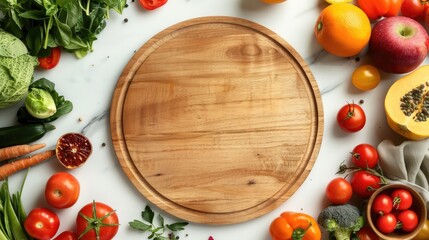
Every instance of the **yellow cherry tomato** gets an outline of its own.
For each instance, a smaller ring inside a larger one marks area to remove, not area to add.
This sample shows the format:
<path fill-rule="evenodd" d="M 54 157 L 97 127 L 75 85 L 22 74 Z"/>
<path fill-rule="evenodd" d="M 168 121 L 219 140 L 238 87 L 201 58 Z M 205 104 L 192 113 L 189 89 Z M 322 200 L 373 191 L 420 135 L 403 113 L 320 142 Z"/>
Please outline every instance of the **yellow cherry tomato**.
<path fill-rule="evenodd" d="M 371 65 L 365 64 L 367 65 L 362 65 L 355 69 L 353 73 L 351 78 L 352 80 L 352 84 L 357 88 L 363 91 L 367 91 L 375 88 L 379 84 L 381 79 L 379 70 L 375 67 Z"/>
<path fill-rule="evenodd" d="M 326 0 L 324 1 L 331 4 L 340 3 L 348 3 L 353 1 L 351 0 Z"/>
<path fill-rule="evenodd" d="M 326 2 L 331 4 L 342 3 L 349 3 L 353 1 L 351 0 L 325 0 Z"/>
<path fill-rule="evenodd" d="M 262 2 L 270 4 L 273 4 L 285 2 L 287 0 L 261 0 Z"/>
<path fill-rule="evenodd" d="M 414 240 L 425 240 L 429 239 L 429 220 L 425 220 L 425 223 L 423 227 L 419 232 L 415 238 L 412 239 Z"/>

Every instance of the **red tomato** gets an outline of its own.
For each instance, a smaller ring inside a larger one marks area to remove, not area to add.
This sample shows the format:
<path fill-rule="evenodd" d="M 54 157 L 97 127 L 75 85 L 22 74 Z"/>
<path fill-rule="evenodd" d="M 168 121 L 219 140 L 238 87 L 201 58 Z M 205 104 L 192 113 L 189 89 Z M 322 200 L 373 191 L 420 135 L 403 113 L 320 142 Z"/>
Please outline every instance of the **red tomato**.
<path fill-rule="evenodd" d="M 355 166 L 362 168 L 373 168 L 377 165 L 379 157 L 378 152 L 376 148 L 369 144 L 360 144 L 355 147 L 351 153 L 352 157 L 352 161 Z"/>
<path fill-rule="evenodd" d="M 380 194 L 375 197 L 371 207 L 371 211 L 376 214 L 383 215 L 391 212 L 393 208 L 393 204 L 392 200 L 390 196 L 386 194 Z"/>
<path fill-rule="evenodd" d="M 45 199 L 49 205 L 55 208 L 61 209 L 70 207 L 74 205 L 77 201 L 79 196 L 80 190 L 80 185 L 77 179 L 72 175 L 66 172 L 59 172 L 52 175 L 48 180 L 45 187 Z"/>
<path fill-rule="evenodd" d="M 408 190 L 404 189 L 396 189 L 391 193 L 391 197 L 393 201 L 393 207 L 397 210 L 405 210 L 411 207 L 413 200 L 413 198 L 411 194 Z"/>
<path fill-rule="evenodd" d="M 78 240 L 77 236 L 76 235 L 73 231 L 64 231 L 55 238 L 53 239 L 56 240 Z"/>
<path fill-rule="evenodd" d="M 429 31 L 429 7 L 425 12 L 424 21 L 424 25 L 427 31 L 428 29 Z M 424 5 L 427 6 L 429 6 L 429 4 Z"/>
<path fill-rule="evenodd" d="M 344 106 L 338 111 L 337 118 L 337 122 L 341 129 L 348 132 L 356 132 L 362 129 L 364 126 L 366 122 L 366 116 L 363 110 L 359 105 L 355 104 L 348 104 Z"/>
<path fill-rule="evenodd" d="M 398 15 L 400 12 L 401 7 L 403 3 L 403 0 L 390 0 L 390 5 L 389 9 L 385 15 L 383 16 L 386 17 L 390 17 Z"/>
<path fill-rule="evenodd" d="M 424 4 L 421 3 L 421 0 L 404 0 L 402 5 L 401 7 L 401 11 L 402 15 L 408 17 L 412 18 L 416 20 L 420 20 L 424 18 L 425 14 L 425 10 L 427 9 L 427 5 L 426 3 Z"/>
<path fill-rule="evenodd" d="M 153 10 L 162 6 L 168 1 L 166 0 L 139 0 L 139 2 L 143 8 L 147 9 L 148 10 Z"/>
<path fill-rule="evenodd" d="M 77 234 L 80 240 L 91 240 L 95 239 L 102 240 L 110 240 L 115 236 L 118 231 L 119 226 L 119 222 L 118 217 L 115 211 L 109 206 L 103 203 L 95 201 L 86 205 L 79 211 L 76 221 L 77 230 Z M 86 232 L 85 231 L 89 226 L 90 230 Z M 97 228 L 100 231 L 96 231 Z"/>
<path fill-rule="evenodd" d="M 364 11 L 370 20 L 376 20 L 382 17 L 390 17 L 398 15 L 399 12 L 402 4 L 403 0 L 376 0 L 378 1 L 370 0 L 358 0 L 357 2 L 359 7 Z"/>
<path fill-rule="evenodd" d="M 390 7 L 390 0 L 380 0 L 376 1 L 372 0 L 358 0 L 357 3 L 360 8 L 364 11 L 370 20 L 375 20 L 380 18 L 384 16 L 388 11 Z"/>
<path fill-rule="evenodd" d="M 61 51 L 60 47 L 54 47 L 56 48 L 51 48 L 51 51 L 49 56 L 45 57 L 39 57 L 38 59 L 39 63 L 39 67 L 40 67 L 47 70 L 54 68 L 59 63 L 61 55 Z"/>
<path fill-rule="evenodd" d="M 379 216 L 378 217 L 376 221 L 376 226 L 379 231 L 385 234 L 391 233 L 396 229 L 397 221 L 397 220 L 394 214 L 392 213 L 387 213 L 387 214 Z"/>
<path fill-rule="evenodd" d="M 397 215 L 397 219 L 400 223 L 400 227 L 403 231 L 407 232 L 411 232 L 412 231 L 417 227 L 419 220 L 417 215 L 414 211 L 407 209 L 409 210 L 400 211 Z"/>
<path fill-rule="evenodd" d="M 354 173 L 352 178 L 351 181 L 351 185 L 354 193 L 358 196 L 362 198 L 369 198 L 376 189 L 380 188 L 381 179 L 377 176 L 369 172 L 364 170 L 361 170 Z"/>
<path fill-rule="evenodd" d="M 380 239 L 376 234 L 370 227 L 366 226 L 363 226 L 357 233 L 357 237 L 358 235 L 359 240 L 378 240 Z"/>
<path fill-rule="evenodd" d="M 53 212 L 48 209 L 44 208 L 33 208 L 30 212 L 24 222 L 24 227 L 27 233 L 32 237 L 41 240 L 48 240 L 52 238 L 57 232 L 59 228 L 60 222 L 59 217 Z"/>
<path fill-rule="evenodd" d="M 350 183 L 346 180 L 343 178 L 339 177 L 332 180 L 331 180 L 327 186 L 325 191 L 327 199 L 332 203 L 338 205 L 347 203 L 351 198 L 352 196 L 352 188 Z"/>

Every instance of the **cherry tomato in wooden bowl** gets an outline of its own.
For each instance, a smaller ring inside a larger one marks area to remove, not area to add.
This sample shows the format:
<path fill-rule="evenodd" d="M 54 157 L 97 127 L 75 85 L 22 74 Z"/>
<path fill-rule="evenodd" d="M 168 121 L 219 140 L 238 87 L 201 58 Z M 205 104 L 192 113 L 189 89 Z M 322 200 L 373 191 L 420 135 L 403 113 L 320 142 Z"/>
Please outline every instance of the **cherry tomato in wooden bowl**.
<path fill-rule="evenodd" d="M 382 239 L 397 240 L 412 239 L 416 236 L 424 226 L 427 218 L 427 212 L 426 203 L 418 192 L 412 188 L 404 184 L 392 183 L 384 186 L 375 191 L 369 199 L 366 208 L 366 215 L 368 224 L 375 233 Z M 375 199 L 382 194 L 390 196 L 392 200 L 392 209 L 390 213 L 385 213 L 381 215 L 373 212 L 373 204 L 375 204 Z M 395 208 L 395 196 L 394 192 L 398 190 L 403 190 L 409 192 L 412 197 L 412 204 L 406 209 L 400 210 Z"/>

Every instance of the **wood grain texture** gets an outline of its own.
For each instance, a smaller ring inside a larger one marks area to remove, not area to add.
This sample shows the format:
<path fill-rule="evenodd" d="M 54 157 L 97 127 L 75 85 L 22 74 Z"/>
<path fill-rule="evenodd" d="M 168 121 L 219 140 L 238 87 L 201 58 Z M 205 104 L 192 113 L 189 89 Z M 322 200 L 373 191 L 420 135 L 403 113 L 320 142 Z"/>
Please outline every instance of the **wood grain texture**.
<path fill-rule="evenodd" d="M 303 182 L 310 172 L 319 151 L 323 132 L 323 108 L 317 85 L 307 65 L 290 45 L 270 30 L 260 25 L 243 19 L 227 17 L 204 17 L 185 21 L 172 26 L 157 34 L 141 47 L 128 63 L 119 79 L 113 95 L 110 118 L 112 139 L 118 159 L 125 173 L 138 190 L 150 201 L 160 208 L 177 217 L 194 222 L 210 224 L 230 224 L 246 221 L 262 215 L 276 208 L 291 196 Z"/>

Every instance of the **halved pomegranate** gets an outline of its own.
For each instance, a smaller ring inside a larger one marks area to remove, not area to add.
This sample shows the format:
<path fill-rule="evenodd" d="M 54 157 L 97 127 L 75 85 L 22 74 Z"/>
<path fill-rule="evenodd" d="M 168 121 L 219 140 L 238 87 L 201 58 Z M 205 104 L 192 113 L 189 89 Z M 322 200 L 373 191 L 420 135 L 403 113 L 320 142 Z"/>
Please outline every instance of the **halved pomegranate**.
<path fill-rule="evenodd" d="M 76 168 L 80 166 L 86 162 L 92 152 L 92 145 L 89 139 L 85 136 L 79 133 L 68 133 L 63 135 L 58 139 L 56 147 L 56 155 L 60 163 L 67 168 L 72 169 Z"/>

